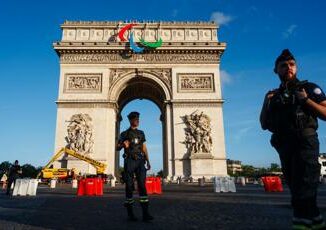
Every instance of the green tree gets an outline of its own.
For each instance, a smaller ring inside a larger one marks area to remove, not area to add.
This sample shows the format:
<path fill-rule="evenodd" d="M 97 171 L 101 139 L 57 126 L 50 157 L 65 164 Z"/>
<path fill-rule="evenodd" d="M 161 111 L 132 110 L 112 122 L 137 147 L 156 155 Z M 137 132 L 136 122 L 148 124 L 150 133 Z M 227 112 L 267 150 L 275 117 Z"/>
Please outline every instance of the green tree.
<path fill-rule="evenodd" d="M 156 176 L 159 177 L 163 178 L 163 170 L 160 170 L 157 174 Z"/>
<path fill-rule="evenodd" d="M 227 174 L 230 176 L 234 176 L 234 175 L 233 171 L 229 168 L 227 168 Z"/>
<path fill-rule="evenodd" d="M 38 173 L 38 169 L 36 169 L 33 165 L 29 164 L 24 164 L 22 167 L 22 177 L 36 178 L 34 177 L 36 177 Z"/>
<path fill-rule="evenodd" d="M 119 167 L 118 172 L 118 176 L 121 176 L 124 171 L 124 167 Z"/>
<path fill-rule="evenodd" d="M 281 172 L 281 169 L 279 165 L 275 163 L 271 163 L 271 165 L 269 169 L 270 172 Z"/>
<path fill-rule="evenodd" d="M 261 168 L 257 168 L 256 170 L 255 177 L 258 178 L 266 175 L 267 173 L 268 175 L 268 169 L 267 169 L 263 167 Z"/>
<path fill-rule="evenodd" d="M 254 177 L 256 172 L 255 168 L 253 166 L 249 165 L 243 165 L 242 168 L 241 176 L 250 177 Z"/>
<path fill-rule="evenodd" d="M 12 164 L 8 161 L 5 161 L 1 163 L 0 166 L 0 173 L 1 177 L 6 171 L 8 173 L 10 168 Z"/>

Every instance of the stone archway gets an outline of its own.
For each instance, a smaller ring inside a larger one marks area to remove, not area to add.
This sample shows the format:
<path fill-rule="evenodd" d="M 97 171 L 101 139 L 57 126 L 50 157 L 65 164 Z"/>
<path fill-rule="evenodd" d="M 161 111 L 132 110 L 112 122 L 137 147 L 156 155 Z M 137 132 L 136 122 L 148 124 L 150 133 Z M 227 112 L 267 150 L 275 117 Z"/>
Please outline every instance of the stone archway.
<path fill-rule="evenodd" d="M 60 81 L 59 88 L 55 145 L 55 151 L 68 144 L 79 151 L 97 160 L 108 164 L 107 174 L 116 175 L 119 159 L 115 149 L 120 119 L 120 113 L 123 107 L 131 100 L 137 98 L 145 98 L 151 100 L 160 108 L 162 116 L 164 167 L 164 173 L 167 178 L 173 180 L 177 177 L 191 178 L 208 177 L 227 174 L 223 121 L 223 101 L 221 92 L 220 73 L 220 60 L 227 44 L 218 41 L 217 33 L 218 27 L 214 22 L 142 22 L 133 27 L 134 34 L 148 41 L 154 41 L 161 37 L 163 41 L 162 47 L 147 50 L 143 53 L 133 53 L 129 48 L 128 43 L 123 42 L 116 36 L 120 29 L 128 23 L 120 22 L 71 22 L 67 21 L 61 27 L 63 31 L 61 40 L 53 44 L 55 50 L 60 58 Z M 95 173 L 94 169 L 86 163 L 70 158 L 63 158 L 55 162 L 55 167 L 61 167 L 76 168 L 85 173 Z"/>
<path fill-rule="evenodd" d="M 167 137 L 168 133 L 167 127 L 169 127 L 167 117 L 171 117 L 171 113 L 167 111 L 166 102 L 171 99 L 171 93 L 166 84 L 162 81 L 160 73 L 163 73 L 154 69 L 144 70 L 113 69 L 112 73 L 120 72 L 118 77 L 119 81 L 114 84 L 109 92 L 109 98 L 117 103 L 116 131 L 115 135 L 117 138 L 121 130 L 120 129 L 120 123 L 122 119 L 121 113 L 126 104 L 135 99 L 147 99 L 155 103 L 158 107 L 161 113 L 160 118 L 162 124 L 163 170 L 163 174 L 165 177 L 169 177 L 169 159 L 172 153 L 167 151 L 167 146 L 171 144 L 171 137 Z M 115 168 L 118 169 L 120 164 L 120 153 L 117 151 L 115 155 Z M 170 70 L 163 70 L 164 74 L 171 75 Z M 141 108 L 138 112 L 142 112 Z M 143 119 L 142 122 L 146 122 Z"/>

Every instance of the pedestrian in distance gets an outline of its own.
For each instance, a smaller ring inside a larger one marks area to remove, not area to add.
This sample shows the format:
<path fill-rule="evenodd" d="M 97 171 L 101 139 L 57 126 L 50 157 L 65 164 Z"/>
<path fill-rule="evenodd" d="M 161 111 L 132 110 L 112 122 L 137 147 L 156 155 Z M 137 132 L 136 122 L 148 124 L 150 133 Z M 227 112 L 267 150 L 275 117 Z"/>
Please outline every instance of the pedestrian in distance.
<path fill-rule="evenodd" d="M 18 160 L 15 160 L 14 164 L 10 167 L 9 171 L 8 180 L 7 190 L 6 194 L 9 195 L 10 195 L 11 186 L 16 183 L 16 179 L 17 179 L 21 176 L 22 172 L 22 169 L 20 165 L 19 164 Z"/>

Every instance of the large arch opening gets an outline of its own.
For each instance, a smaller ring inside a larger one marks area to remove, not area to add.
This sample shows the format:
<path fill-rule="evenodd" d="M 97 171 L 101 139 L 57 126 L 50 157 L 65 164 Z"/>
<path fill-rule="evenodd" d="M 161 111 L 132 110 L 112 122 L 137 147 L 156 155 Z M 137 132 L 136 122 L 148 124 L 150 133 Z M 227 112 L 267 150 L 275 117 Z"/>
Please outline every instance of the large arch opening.
<path fill-rule="evenodd" d="M 139 129 L 142 129 L 145 133 L 147 141 L 146 142 L 149 152 L 152 165 L 152 169 L 149 173 L 158 173 L 158 171 L 163 170 L 163 175 L 164 177 L 168 175 L 168 158 L 166 149 L 167 143 L 166 131 L 165 102 L 167 100 L 166 89 L 163 88 L 159 79 L 155 79 L 155 76 L 151 75 L 150 77 L 133 75 L 135 76 L 131 77 L 125 76 L 124 84 L 120 84 L 120 90 L 117 91 L 117 96 L 116 100 L 117 106 L 116 137 L 129 126 L 129 122 L 126 116 L 131 111 L 136 111 L 140 112 L 140 125 Z M 123 164 L 122 152 L 116 152 L 115 160 L 116 158 L 115 167 L 117 169 Z"/>
<path fill-rule="evenodd" d="M 126 104 L 121 110 L 120 114 L 122 119 L 120 122 L 120 131 L 123 131 L 129 128 L 130 125 L 127 116 L 131 111 L 140 111 L 140 124 L 139 129 L 144 131 L 146 138 L 146 144 L 149 154 L 152 169 L 147 173 L 156 175 L 158 173 L 163 169 L 163 154 L 162 147 L 163 149 L 162 136 L 162 122 L 160 118 L 161 113 L 159 108 L 156 104 L 151 101 L 147 99 L 134 99 Z M 119 158 L 119 168 L 123 167 L 123 158 L 122 156 L 123 150 L 121 150 Z"/>

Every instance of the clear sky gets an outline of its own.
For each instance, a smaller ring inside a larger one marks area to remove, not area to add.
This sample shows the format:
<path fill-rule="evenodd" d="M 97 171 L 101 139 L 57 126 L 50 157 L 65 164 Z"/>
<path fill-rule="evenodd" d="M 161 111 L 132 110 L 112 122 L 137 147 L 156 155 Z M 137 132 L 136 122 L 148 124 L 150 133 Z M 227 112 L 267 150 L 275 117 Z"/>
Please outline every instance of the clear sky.
<path fill-rule="evenodd" d="M 61 39 L 60 25 L 66 20 L 148 20 L 205 21 L 216 20 L 220 25 L 219 40 L 228 43 L 221 63 L 224 105 L 224 120 L 227 158 L 241 160 L 245 164 L 251 164 L 255 166 L 268 166 L 273 162 L 279 163 L 278 156 L 269 144 L 270 133 L 260 130 L 258 118 L 262 101 L 266 91 L 279 85 L 278 78 L 273 72 L 274 61 L 283 48 L 290 48 L 297 59 L 300 79 L 307 79 L 318 84 L 322 89 L 326 90 L 325 74 L 326 70 L 326 39 L 325 14 L 326 2 L 321 0 L 307 2 L 298 0 L 284 1 L 276 0 L 272 1 L 262 0 L 251 1 L 223 0 L 210 0 L 118 1 L 60 1 L 11 1 L 0 0 L 0 9 L 1 32 L 0 39 L 0 161 L 19 159 L 22 164 L 30 163 L 36 166 L 44 164 L 53 152 L 56 117 L 56 101 L 58 92 L 59 68 L 59 60 L 52 47 L 52 42 Z M 136 100 L 129 103 L 122 112 L 124 116 L 130 111 L 142 107 L 142 120 L 149 121 L 145 124 L 141 123 L 141 128 L 145 131 L 154 170 L 157 171 L 162 168 L 161 124 L 159 120 L 159 110 L 152 102 L 144 100 Z M 326 125 L 321 120 L 319 131 L 322 152 L 326 152 Z"/>

